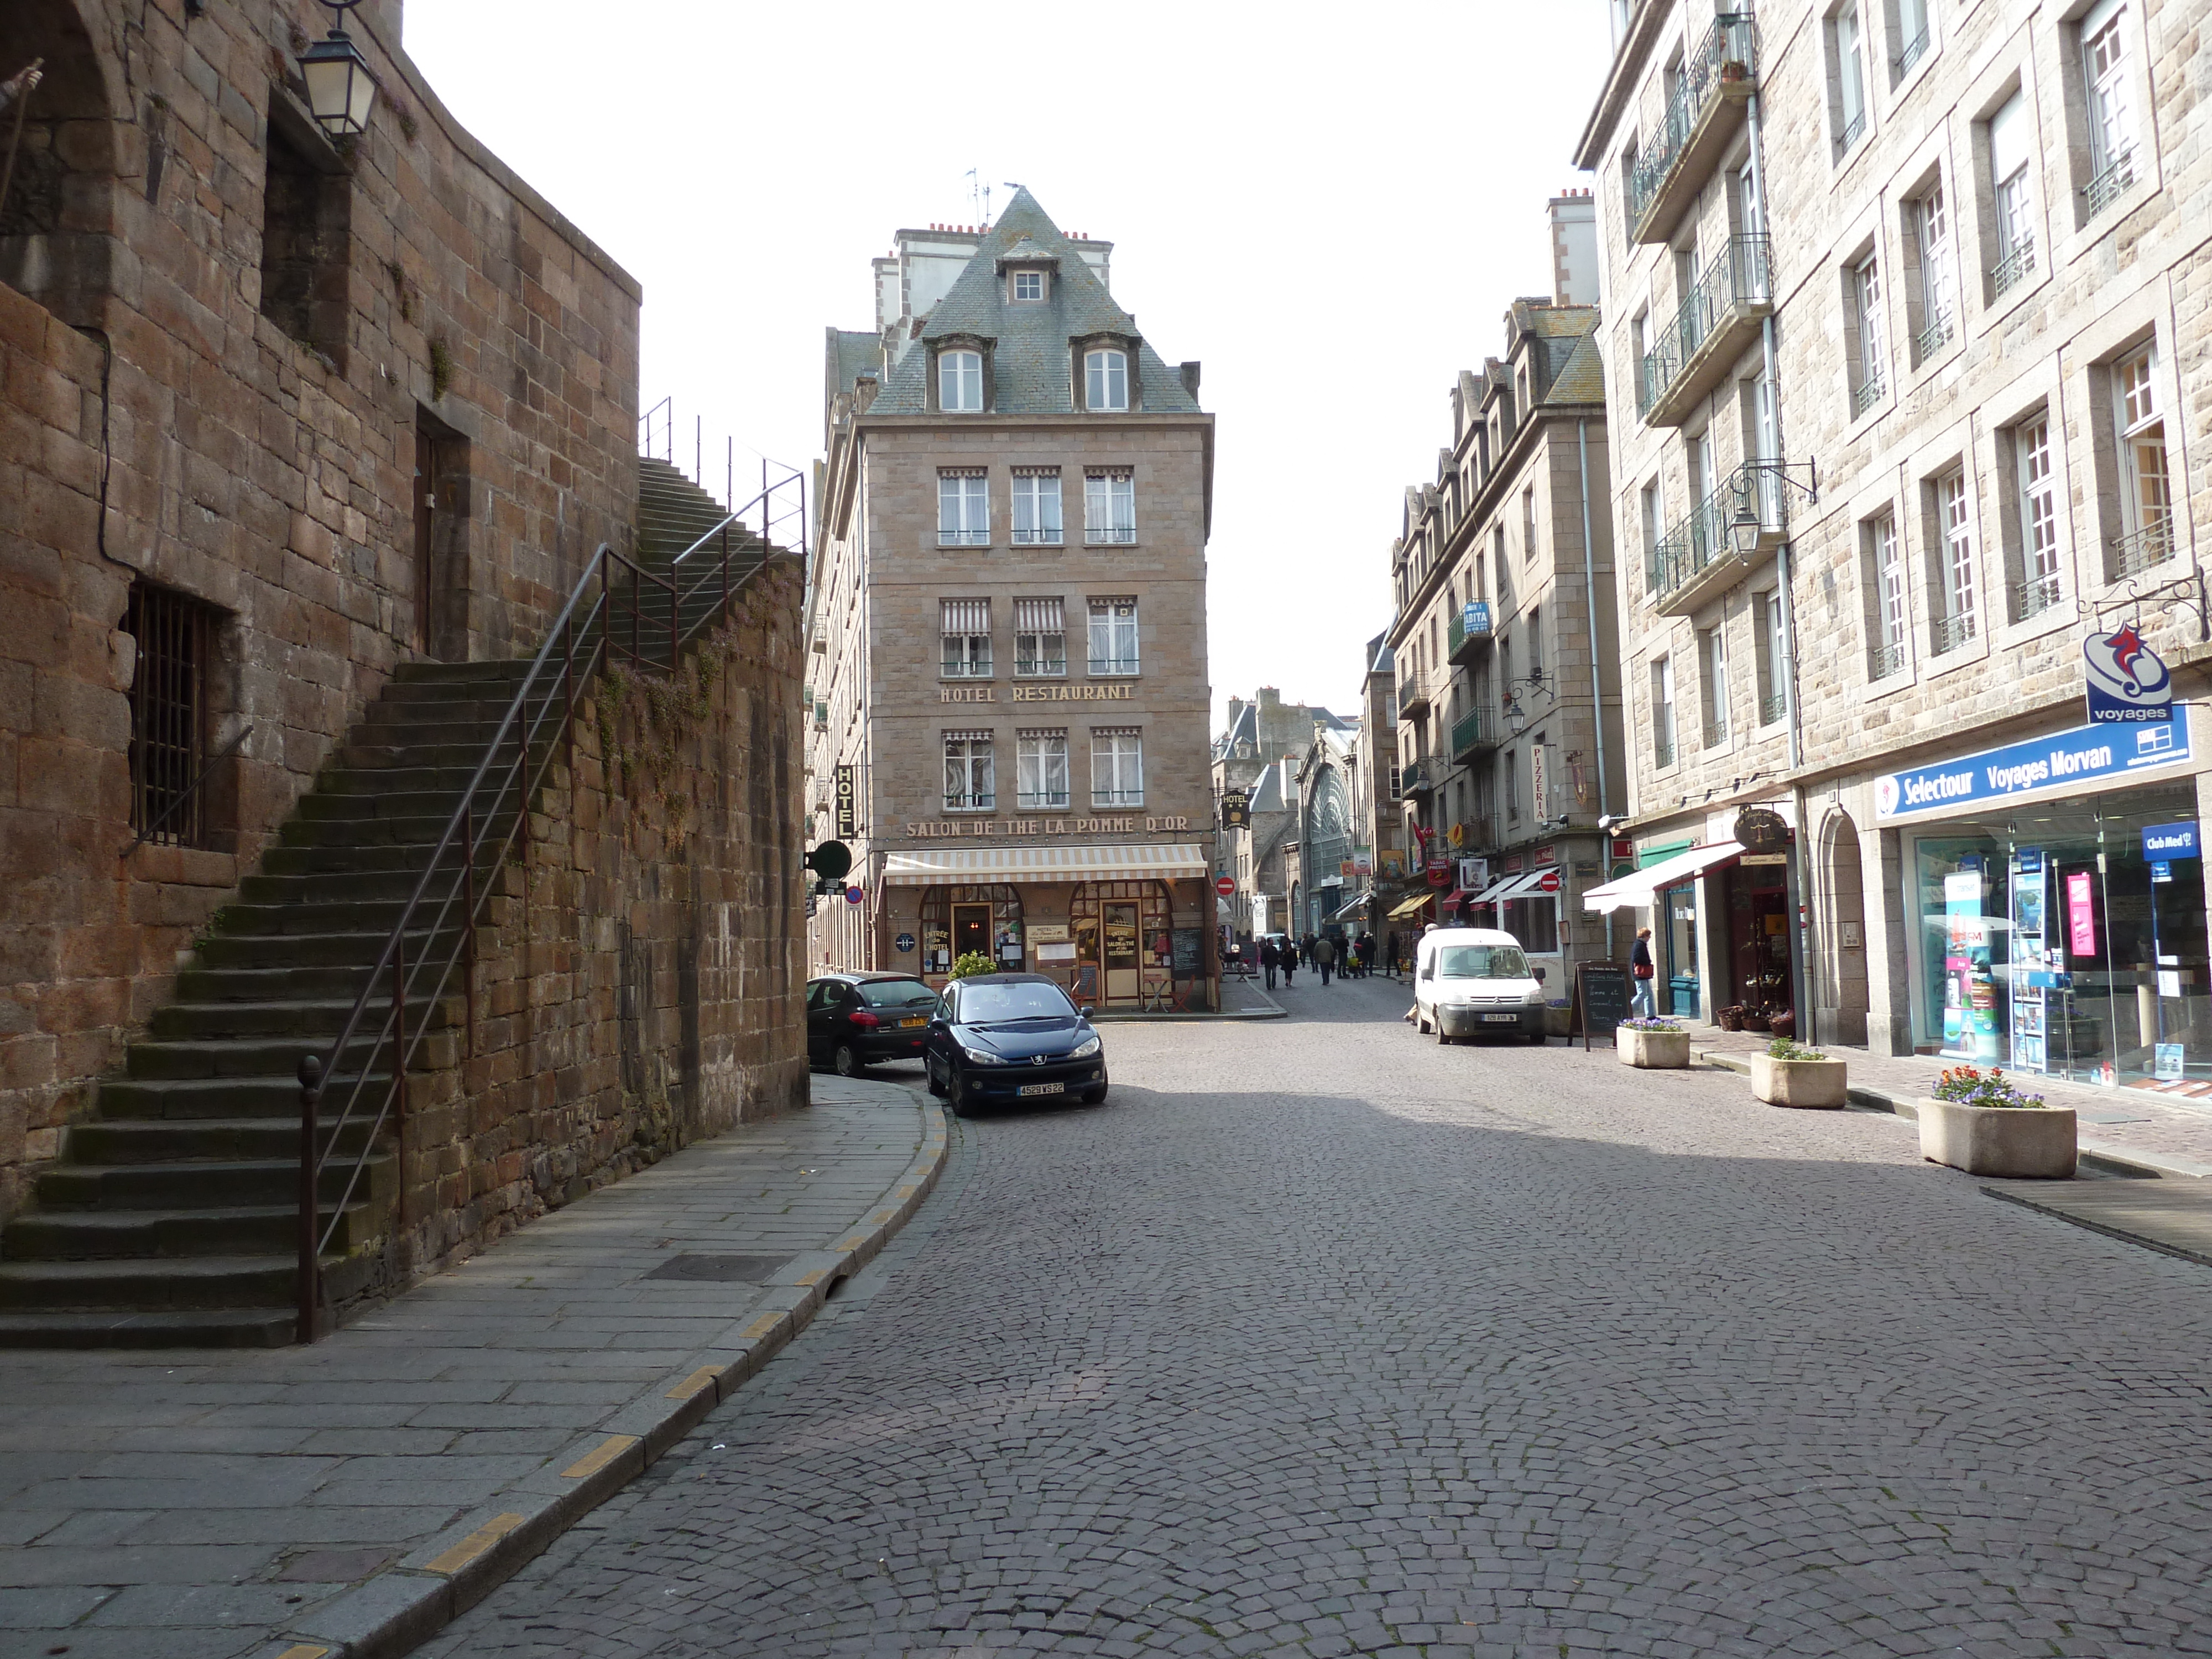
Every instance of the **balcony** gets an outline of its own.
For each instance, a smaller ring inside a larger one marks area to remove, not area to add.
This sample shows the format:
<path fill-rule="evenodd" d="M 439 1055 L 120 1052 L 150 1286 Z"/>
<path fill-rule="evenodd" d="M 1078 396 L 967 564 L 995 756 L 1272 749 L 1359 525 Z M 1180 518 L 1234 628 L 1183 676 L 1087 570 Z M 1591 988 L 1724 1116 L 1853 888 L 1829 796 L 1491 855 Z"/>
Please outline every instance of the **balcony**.
<path fill-rule="evenodd" d="M 1448 629 L 1448 659 L 1451 664 L 1465 665 L 1493 641 L 1492 612 L 1486 601 L 1469 601 L 1451 618 Z"/>
<path fill-rule="evenodd" d="M 1656 610 L 1664 616 L 1687 615 L 1749 574 L 1763 556 L 1788 538 L 1787 495 L 1782 462 L 1748 462 L 1738 467 L 1723 483 L 1668 532 L 1655 550 L 1652 577 Z M 1758 520 L 1748 552 L 1738 550 L 1735 531 L 1740 509 L 1747 506 Z"/>
<path fill-rule="evenodd" d="M 1401 766 L 1399 775 L 1399 798 L 1402 800 L 1415 800 L 1433 793 L 1437 782 L 1437 773 L 1438 769 L 1432 757 L 1419 756 Z"/>
<path fill-rule="evenodd" d="M 1451 755 L 1455 763 L 1463 763 L 1483 753 L 1495 749 L 1498 742 L 1496 719 L 1482 711 L 1477 710 L 1465 714 L 1454 724 L 1451 733 Z"/>
<path fill-rule="evenodd" d="M 1401 681 L 1399 686 L 1399 709 L 1401 719 L 1425 714 L 1431 706 L 1437 676 L 1413 674 Z"/>
<path fill-rule="evenodd" d="M 1650 148 L 1638 156 L 1626 182 L 1626 215 L 1634 243 L 1664 243 L 1698 196 L 1743 121 L 1746 106 L 1757 88 L 1756 31 L 1751 13 L 1741 11 L 1718 15 L 1699 45 L 1686 58 L 1663 118 Z"/>
<path fill-rule="evenodd" d="M 1656 427 L 1679 426 L 1734 367 L 1735 360 L 1757 335 L 1761 321 L 1773 309 L 1767 236 L 1733 236 L 1684 298 L 1674 318 L 1638 366 L 1638 409 L 1647 424 Z"/>

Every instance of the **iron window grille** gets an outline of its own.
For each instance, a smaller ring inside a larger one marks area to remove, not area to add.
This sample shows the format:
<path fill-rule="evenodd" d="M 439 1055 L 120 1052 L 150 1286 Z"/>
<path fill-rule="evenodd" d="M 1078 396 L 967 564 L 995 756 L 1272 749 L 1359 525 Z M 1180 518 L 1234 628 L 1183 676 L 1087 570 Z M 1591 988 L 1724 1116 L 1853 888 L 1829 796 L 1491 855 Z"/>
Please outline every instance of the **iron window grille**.
<path fill-rule="evenodd" d="M 2014 585 L 2014 592 L 2019 620 L 2025 620 L 2040 614 L 2057 605 L 2061 598 L 2059 577 L 2055 572 Z"/>
<path fill-rule="evenodd" d="M 1994 294 L 2001 295 L 2033 272 L 2036 267 L 2035 247 L 2033 234 L 2023 234 L 1991 270 L 1990 275 Z"/>
<path fill-rule="evenodd" d="M 1877 374 L 1863 380 L 1853 395 L 1852 403 L 1854 418 L 1864 414 L 1881 399 L 1885 390 L 1883 379 Z"/>
<path fill-rule="evenodd" d="M 2088 211 L 2092 216 L 2100 213 L 2120 198 L 2135 183 L 2132 149 L 2123 151 L 2085 186 L 2082 191 Z"/>
<path fill-rule="evenodd" d="M 133 832 L 143 842 L 191 848 L 207 847 L 210 826 L 205 793 L 199 787 L 210 761 L 210 681 L 217 614 L 210 606 L 171 590 L 138 582 L 131 589 L 123 628 L 136 641 L 136 669 L 131 693 L 131 821 Z"/>
<path fill-rule="evenodd" d="M 1902 672 L 1905 665 L 1905 651 L 1902 642 L 1887 644 L 1876 644 L 1869 649 L 1869 680 L 1879 681 Z"/>

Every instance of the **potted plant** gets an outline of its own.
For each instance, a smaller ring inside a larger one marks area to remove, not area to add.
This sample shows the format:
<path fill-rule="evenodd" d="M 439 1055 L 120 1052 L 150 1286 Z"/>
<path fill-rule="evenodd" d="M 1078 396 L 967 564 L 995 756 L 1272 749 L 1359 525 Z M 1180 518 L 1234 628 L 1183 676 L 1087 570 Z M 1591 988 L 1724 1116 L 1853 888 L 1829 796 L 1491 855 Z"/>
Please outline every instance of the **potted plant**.
<path fill-rule="evenodd" d="M 999 964 L 989 956 L 981 952 L 971 951 L 962 954 L 953 963 L 948 975 L 954 980 L 999 972 Z"/>
<path fill-rule="evenodd" d="M 2067 1178 L 2075 1175 L 2078 1148 L 2076 1114 L 2072 1107 L 2048 1105 L 2041 1097 L 2026 1095 L 1998 1070 L 1960 1066 L 1941 1073 L 1933 1097 L 1920 1103 L 1918 1121 L 1923 1158 L 1976 1175 L 2010 1178 Z"/>
<path fill-rule="evenodd" d="M 1773 1012 L 1769 1017 L 1769 1032 L 1774 1036 L 1794 1037 L 1794 1009 L 1783 1008 Z"/>
<path fill-rule="evenodd" d="M 1741 1005 L 1732 1005 L 1715 1010 L 1715 1022 L 1722 1030 L 1740 1033 L 1744 1028 L 1745 1008 Z"/>
<path fill-rule="evenodd" d="M 1771 1018 L 1767 1011 L 1762 1006 L 1746 1006 L 1742 1012 L 1742 1023 L 1744 1030 L 1764 1032 L 1771 1030 Z"/>
<path fill-rule="evenodd" d="M 1616 1027 L 1616 1051 L 1622 1063 L 1638 1069 L 1680 1069 L 1688 1066 L 1691 1042 L 1686 1029 L 1671 1019 L 1636 1018 L 1625 1021 Z"/>
<path fill-rule="evenodd" d="M 1791 1108 L 1838 1109 L 1846 1104 L 1846 1064 L 1814 1049 L 1802 1047 L 1786 1036 L 1771 1041 L 1766 1052 L 1749 1057 L 1753 1095 L 1765 1103 Z"/>
<path fill-rule="evenodd" d="M 1553 999 L 1547 1002 L 1546 1014 L 1546 1030 L 1547 1036 L 1571 1036 L 1574 1029 L 1572 1004 L 1566 999 Z"/>
<path fill-rule="evenodd" d="M 1719 66 L 1719 78 L 1725 82 L 1741 82 L 1747 80 L 1747 64 L 1741 59 L 1726 59 Z"/>

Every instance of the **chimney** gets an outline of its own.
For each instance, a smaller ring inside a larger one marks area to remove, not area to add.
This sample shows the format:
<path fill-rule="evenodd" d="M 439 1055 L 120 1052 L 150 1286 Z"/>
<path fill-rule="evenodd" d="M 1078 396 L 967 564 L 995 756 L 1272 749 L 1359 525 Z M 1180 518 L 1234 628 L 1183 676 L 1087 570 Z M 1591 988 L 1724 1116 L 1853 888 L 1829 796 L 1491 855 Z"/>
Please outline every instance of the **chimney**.
<path fill-rule="evenodd" d="M 1234 730 L 1245 707 L 1243 700 L 1233 695 L 1227 702 L 1227 729 Z"/>
<path fill-rule="evenodd" d="M 1562 306 L 1596 306 L 1599 302 L 1597 276 L 1597 245 L 1595 201 L 1587 191 L 1570 191 L 1551 199 L 1547 205 L 1554 268 L 1554 303 Z"/>
<path fill-rule="evenodd" d="M 1187 392 L 1195 400 L 1199 393 L 1200 380 L 1201 364 L 1197 361 L 1187 361 L 1178 364 L 1178 374 Z"/>
<path fill-rule="evenodd" d="M 856 375 L 853 396 L 854 410 L 856 414 L 865 414 L 874 401 L 879 389 L 879 383 L 875 376 L 869 374 Z"/>

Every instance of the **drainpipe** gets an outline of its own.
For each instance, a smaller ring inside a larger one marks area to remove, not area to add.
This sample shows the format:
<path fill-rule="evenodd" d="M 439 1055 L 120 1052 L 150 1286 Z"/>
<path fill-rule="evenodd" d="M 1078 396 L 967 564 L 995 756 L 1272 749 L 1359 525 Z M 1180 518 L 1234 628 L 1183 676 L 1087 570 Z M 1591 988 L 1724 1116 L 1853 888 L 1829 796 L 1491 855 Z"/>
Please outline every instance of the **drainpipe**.
<path fill-rule="evenodd" d="M 1603 716 L 1601 677 L 1594 571 L 1594 556 L 1587 449 L 1587 417 L 1577 419 L 1577 437 L 1582 530 L 1584 543 L 1585 599 L 1593 702 L 1593 732 L 1601 817 L 1610 811 Z M 1607 961 L 1614 960 L 1614 912 L 1606 912 Z M 1601 831 L 1599 860 L 1601 881 L 1610 878 L 1606 834 Z"/>

